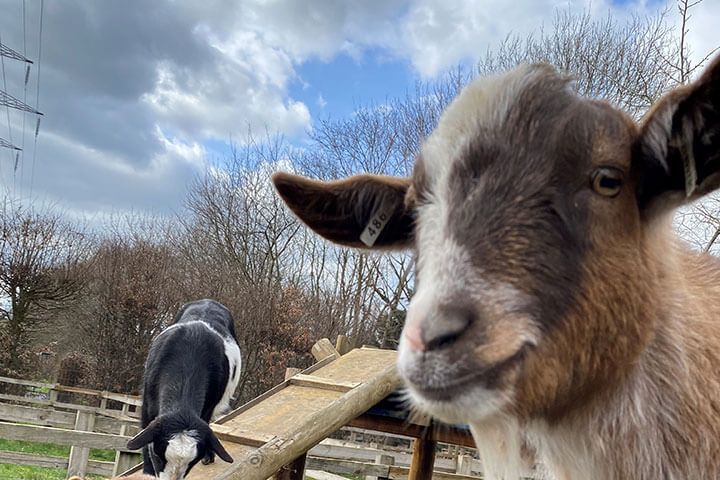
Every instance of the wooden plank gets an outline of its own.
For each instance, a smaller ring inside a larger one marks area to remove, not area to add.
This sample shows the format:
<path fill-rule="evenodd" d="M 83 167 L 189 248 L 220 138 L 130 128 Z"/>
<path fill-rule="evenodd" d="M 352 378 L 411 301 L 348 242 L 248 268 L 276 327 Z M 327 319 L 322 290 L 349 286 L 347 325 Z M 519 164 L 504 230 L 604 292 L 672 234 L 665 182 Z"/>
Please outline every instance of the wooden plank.
<path fill-rule="evenodd" d="M 40 382 L 26 380 L 0 376 L 0 382 L 5 383 L 35 387 L 40 388 L 54 389 L 55 384 Z"/>
<path fill-rule="evenodd" d="M 457 455 L 457 462 L 456 473 L 466 475 L 471 475 L 473 470 L 474 460 L 471 455 Z"/>
<path fill-rule="evenodd" d="M 344 382 L 337 380 L 328 380 L 318 376 L 302 374 L 297 374 L 289 379 L 290 384 L 293 385 L 330 390 L 341 392 L 346 392 L 355 388 L 360 384 L 356 382 Z"/>
<path fill-rule="evenodd" d="M 344 355 L 349 352 L 352 348 L 352 343 L 347 336 L 343 335 L 338 335 L 335 346 L 336 351 L 341 355 Z"/>
<path fill-rule="evenodd" d="M 407 480 L 409 475 L 409 467 L 382 465 L 372 463 L 340 460 L 315 457 L 309 456 L 307 462 L 307 469 L 319 470 L 342 475 L 366 476 L 385 477 L 394 480 Z M 436 471 L 432 473 L 432 480 L 478 480 L 478 476 L 468 476 Z"/>
<path fill-rule="evenodd" d="M 66 469 L 68 464 L 68 459 L 60 457 L 38 455 L 18 452 L 0 451 L 0 463 L 3 463 L 16 465 L 35 466 L 45 468 L 59 468 Z"/>
<path fill-rule="evenodd" d="M 60 385 L 55 385 L 54 389 L 59 392 L 71 393 L 84 395 L 94 397 L 101 397 L 102 393 L 101 391 L 83 388 L 81 387 L 76 387 Z"/>
<path fill-rule="evenodd" d="M 273 480 L 303 480 L 305 476 L 304 473 L 307 453 L 304 453 L 288 464 L 284 465 L 281 469 L 277 471 L 273 477 Z M 299 373 L 298 369 L 287 368 L 285 374 L 285 380 L 288 380 Z"/>
<path fill-rule="evenodd" d="M 130 405 L 138 407 L 142 405 L 142 398 L 139 396 L 130 395 L 111 392 L 102 392 L 101 397 L 108 400 L 116 401 L 121 403 Z"/>
<path fill-rule="evenodd" d="M 258 404 L 269 398 L 290 385 L 290 380 L 288 379 L 259 396 L 247 402 L 238 408 L 215 421 L 214 424 L 224 424 L 248 410 Z M 303 371 L 302 374 L 310 374 L 334 361 L 334 357 L 328 357 Z"/>
<path fill-rule="evenodd" d="M 97 475 L 101 476 L 106 477 L 113 475 L 113 462 L 107 462 L 101 461 L 89 460 L 87 467 L 87 473 L 93 475 Z"/>
<path fill-rule="evenodd" d="M 33 466 L 45 468 L 54 468 L 67 469 L 68 461 L 66 458 L 40 455 L 17 452 L 0 451 L 0 463 L 16 465 Z M 108 462 L 89 460 L 88 465 L 87 472 L 93 475 L 110 476 L 112 473 L 112 462 Z"/>
<path fill-rule="evenodd" d="M 272 435 L 267 435 L 256 432 L 245 431 L 223 425 L 211 424 L 212 429 L 220 440 L 236 443 L 253 447 L 259 447 L 278 438 Z"/>
<path fill-rule="evenodd" d="M 75 421 L 75 414 L 56 410 L 38 408 L 30 406 L 15 405 L 0 403 L 0 419 L 4 421 L 16 423 L 23 423 L 61 428 L 73 428 Z"/>
<path fill-rule="evenodd" d="M 86 476 L 87 468 L 87 463 L 89 459 L 89 447 L 71 446 L 68 465 L 68 476 L 76 475 L 82 477 Z M 76 421 L 74 427 L 74 431 L 92 432 L 95 421 L 95 416 L 91 413 L 78 411 L 76 415 Z"/>
<path fill-rule="evenodd" d="M 340 356 L 338 352 L 334 347 L 330 340 L 326 338 L 322 338 L 314 344 L 311 349 L 311 353 L 316 360 L 319 361 L 331 356 L 336 358 Z"/>
<path fill-rule="evenodd" d="M 50 427 L 46 427 L 0 422 L 0 438 L 12 440 L 19 440 L 35 442 L 47 442 L 70 446 L 74 446 L 93 448 L 111 449 L 127 451 L 126 444 L 132 437 L 92 432 L 81 432 Z"/>
<path fill-rule="evenodd" d="M 434 480 L 477 480 L 482 477 L 460 475 L 451 473 L 440 472 L 434 471 L 436 472 L 428 472 L 426 478 Z M 400 467 L 390 466 L 389 478 L 392 480 L 410 480 L 412 479 L 409 468 L 404 467 Z"/>
<path fill-rule="evenodd" d="M 425 434 L 427 427 L 415 424 L 405 422 L 401 420 L 389 417 L 364 414 L 350 421 L 348 425 L 353 427 L 415 438 L 418 438 Z M 431 440 L 442 443 L 446 443 L 471 448 L 476 448 L 473 438 L 469 431 L 459 430 L 446 425 L 442 425 L 434 424 L 432 428 L 427 434 Z"/>
<path fill-rule="evenodd" d="M 380 465 L 371 463 L 343 460 L 331 459 L 309 456 L 306 463 L 307 468 L 325 471 L 338 474 L 359 476 L 368 475 L 379 477 L 388 477 L 391 466 L 386 465 Z"/>
<path fill-rule="evenodd" d="M 115 462 L 111 464 L 110 474 L 114 476 L 118 476 L 127 470 L 142 462 L 143 460 L 142 455 L 138 453 L 122 452 L 118 451 L 116 454 Z"/>
<path fill-rule="evenodd" d="M 78 411 L 91 412 L 124 421 L 133 422 L 138 421 L 139 414 L 135 412 L 130 412 L 124 416 L 119 410 L 111 409 L 101 409 L 97 407 L 82 405 L 46 400 L 7 394 L 0 394 L 0 400 L 35 405 Z"/>
<path fill-rule="evenodd" d="M 394 465 L 395 461 L 394 457 L 390 455 L 382 454 L 377 454 L 375 460 L 375 464 L 386 465 Z M 364 480 L 389 480 L 389 477 L 384 477 L 366 476 Z"/>
<path fill-rule="evenodd" d="M 306 474 L 308 478 L 315 480 L 347 480 L 347 477 L 342 476 L 327 472 L 316 470 L 306 470 Z"/>
<path fill-rule="evenodd" d="M 275 443 L 287 441 L 298 426 L 304 424 L 313 414 L 326 408 L 343 396 L 341 392 L 290 385 L 272 397 L 255 406 L 233 421 L 232 426 L 242 434 L 249 431 L 276 436 Z M 288 461 L 292 460 L 291 456 Z"/>
<path fill-rule="evenodd" d="M 394 354 L 383 353 L 384 363 L 377 364 L 386 366 L 373 372 L 367 372 L 365 364 L 360 368 L 350 354 L 331 364 L 327 368 L 331 367 L 344 359 L 348 359 L 344 364 L 355 366 L 354 375 L 366 375 L 370 377 L 368 381 L 342 395 L 324 407 L 307 416 L 303 421 L 291 428 L 283 442 L 269 443 L 259 448 L 253 454 L 238 460 L 214 478 L 218 480 L 265 480 L 285 464 L 288 459 L 296 458 L 305 452 L 320 440 L 335 431 L 389 394 L 401 384 L 395 368 Z M 319 370 L 316 375 L 323 377 Z"/>
<path fill-rule="evenodd" d="M 141 397 L 137 396 L 97 390 L 79 387 L 66 386 L 64 385 L 26 380 L 0 376 L 0 383 L 5 383 L 28 386 L 38 388 L 43 388 L 71 393 L 76 393 L 104 398 L 137 406 L 141 406 Z"/>
<path fill-rule="evenodd" d="M 409 480 L 432 480 L 434 467 L 436 442 L 422 437 L 415 439 L 414 444 L 412 461 L 408 475 Z"/>

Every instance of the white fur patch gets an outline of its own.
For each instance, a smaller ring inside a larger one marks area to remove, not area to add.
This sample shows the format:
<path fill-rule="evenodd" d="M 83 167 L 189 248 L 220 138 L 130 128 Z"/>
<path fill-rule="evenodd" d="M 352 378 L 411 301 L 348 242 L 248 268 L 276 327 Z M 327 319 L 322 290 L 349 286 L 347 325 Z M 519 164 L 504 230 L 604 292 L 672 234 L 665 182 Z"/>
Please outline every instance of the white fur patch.
<path fill-rule="evenodd" d="M 239 382 L 241 371 L 241 354 L 238 344 L 231 338 L 223 338 L 225 350 L 225 355 L 228 361 L 229 367 L 229 376 L 225 391 L 220 401 L 213 410 L 211 421 L 213 421 L 229 412 L 232 396 Z"/>
<path fill-rule="evenodd" d="M 478 78 L 466 86 L 444 111 L 436 128 L 422 146 L 422 156 L 426 170 L 431 182 L 442 182 L 449 172 L 452 162 L 458 159 L 471 140 L 476 138 L 480 129 L 500 124 L 520 92 L 533 78 L 537 71 L 532 66 L 524 65 L 502 75 Z"/>
<path fill-rule="evenodd" d="M 197 455 L 198 432 L 194 430 L 190 430 L 171 436 L 165 453 L 165 457 L 167 462 L 164 470 L 159 473 L 160 480 L 179 480 L 183 478 L 190 463 Z"/>
<path fill-rule="evenodd" d="M 229 376 L 224 393 L 221 399 L 213 410 L 211 421 L 213 421 L 229 412 L 232 396 L 239 383 L 241 372 L 242 363 L 241 358 L 241 353 L 238 345 L 232 337 L 225 337 L 205 322 L 201 321 L 190 321 L 171 325 L 158 335 L 159 336 L 172 329 L 191 324 L 200 324 L 209 331 L 221 338 L 224 344 L 225 355 L 228 361 L 229 367 Z"/>

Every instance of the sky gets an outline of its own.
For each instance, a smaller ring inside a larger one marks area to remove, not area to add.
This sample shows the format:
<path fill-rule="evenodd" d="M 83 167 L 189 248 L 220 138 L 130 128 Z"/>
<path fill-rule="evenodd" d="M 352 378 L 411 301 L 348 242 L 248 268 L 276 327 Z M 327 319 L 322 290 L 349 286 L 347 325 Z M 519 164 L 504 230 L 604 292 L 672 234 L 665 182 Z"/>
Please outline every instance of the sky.
<path fill-rule="evenodd" d="M 34 137 L 36 117 L 0 108 L 0 137 L 24 148 L 17 162 L 14 152 L 0 148 L 0 191 L 29 202 L 47 203 L 86 220 L 131 211 L 165 214 L 181 211 L 188 183 L 228 151 L 229 140 L 240 141 L 248 130 L 283 134 L 291 143 L 300 145 L 317 120 L 350 116 L 355 108 L 403 95 L 418 81 L 431 80 L 459 63 L 469 65 L 510 34 L 526 35 L 551 22 L 556 10 L 587 11 L 602 17 L 609 12 L 621 19 L 675 5 L 672 0 L 365 0 L 352 1 L 330 0 L 152 0 L 99 1 L 75 0 L 0 0 L 0 42 L 33 59 L 28 85 L 24 87 L 25 63 L 3 58 L 0 89 L 42 111 L 38 137 Z M 706 0 L 694 9 L 689 36 L 695 59 L 720 43 L 716 25 L 720 17 L 720 0 Z"/>

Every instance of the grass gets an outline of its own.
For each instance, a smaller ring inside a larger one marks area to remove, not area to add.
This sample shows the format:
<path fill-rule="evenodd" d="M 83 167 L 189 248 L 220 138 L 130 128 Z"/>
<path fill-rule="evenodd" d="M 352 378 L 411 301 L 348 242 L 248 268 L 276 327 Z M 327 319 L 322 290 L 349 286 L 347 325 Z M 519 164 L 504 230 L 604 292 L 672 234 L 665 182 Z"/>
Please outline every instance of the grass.
<path fill-rule="evenodd" d="M 66 476 L 66 469 L 49 468 L 45 468 L 26 466 L 7 464 L 0 464 L 0 480 L 64 480 Z"/>
<path fill-rule="evenodd" d="M 23 441 L 16 441 L 0 439 L 0 450 L 33 454 L 62 457 L 67 458 L 70 452 L 70 447 L 49 443 L 38 443 Z M 115 450 L 90 449 L 90 459 L 93 460 L 114 462 L 115 458 Z"/>
<path fill-rule="evenodd" d="M 10 464 L 0 464 L 0 480 L 64 480 L 66 476 L 66 470 L 58 468 L 48 468 L 25 466 Z M 70 455 L 70 447 L 49 443 L 40 443 L 0 439 L 0 450 L 66 458 Z M 114 461 L 116 453 L 112 450 L 91 449 L 90 454 L 90 459 L 102 461 Z M 96 478 L 103 478 L 99 477 L 88 476 L 87 479 Z"/>

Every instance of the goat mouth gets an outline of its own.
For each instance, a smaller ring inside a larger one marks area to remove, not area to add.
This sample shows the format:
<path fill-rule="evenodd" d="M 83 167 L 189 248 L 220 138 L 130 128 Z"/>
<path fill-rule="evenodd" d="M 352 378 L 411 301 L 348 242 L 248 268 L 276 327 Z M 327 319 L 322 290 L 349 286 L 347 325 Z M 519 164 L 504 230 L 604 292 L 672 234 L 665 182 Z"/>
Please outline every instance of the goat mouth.
<path fill-rule="evenodd" d="M 472 389 L 478 387 L 493 390 L 500 388 L 505 374 L 520 364 L 527 354 L 530 345 L 526 344 L 514 354 L 504 360 L 494 364 L 482 367 L 461 376 L 447 378 L 445 382 L 439 382 L 431 385 L 425 382 L 415 382 L 410 380 L 410 385 L 415 392 L 426 400 L 440 402 L 449 402 Z"/>

